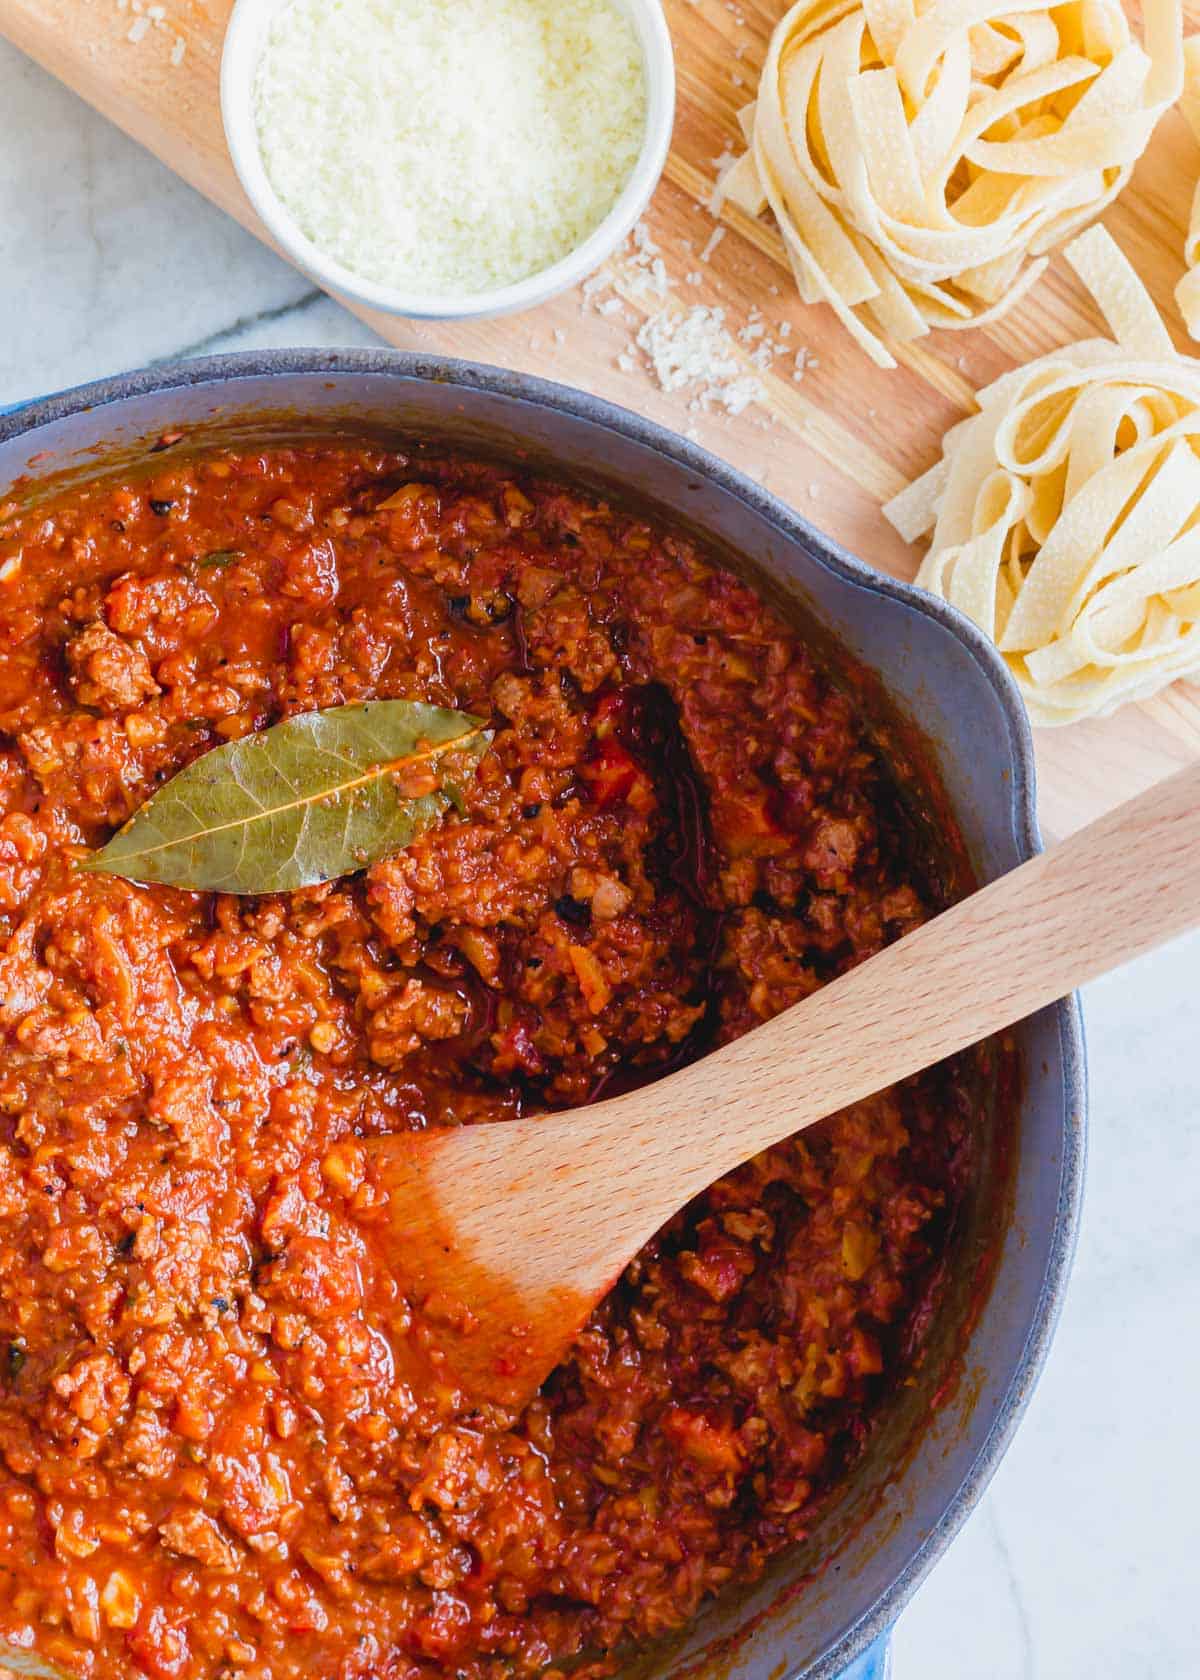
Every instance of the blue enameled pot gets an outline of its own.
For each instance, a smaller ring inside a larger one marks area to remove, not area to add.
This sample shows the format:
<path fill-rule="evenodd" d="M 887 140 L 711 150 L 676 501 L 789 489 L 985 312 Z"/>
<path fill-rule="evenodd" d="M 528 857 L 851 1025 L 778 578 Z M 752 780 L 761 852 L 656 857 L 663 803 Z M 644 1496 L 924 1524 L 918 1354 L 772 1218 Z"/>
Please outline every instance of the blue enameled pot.
<path fill-rule="evenodd" d="M 1031 738 L 1021 702 L 995 650 L 970 623 L 935 598 L 879 574 L 832 544 L 781 502 L 711 455 L 631 413 L 570 389 L 499 370 L 398 352 L 263 352 L 181 363 L 100 382 L 26 406 L 0 421 L 0 500 L 14 483 L 120 465 L 165 431 L 210 432 L 215 441 L 307 427 L 370 429 L 440 437 L 452 445 L 540 465 L 644 502 L 737 556 L 880 678 L 892 701 L 926 736 L 977 876 L 986 881 L 1039 850 Z M 881 1680 L 887 1670 L 887 1629 L 979 1497 L 1012 1435 L 1046 1355 L 1075 1241 L 1083 1170 L 1085 1092 L 1081 1024 L 1075 999 L 1041 1012 L 1020 1027 L 1016 1138 L 1009 1164 L 992 1148 L 992 1173 L 972 1205 L 917 1379 L 889 1403 L 860 1463 L 810 1539 L 778 1559 L 760 1584 L 712 1605 L 683 1640 L 638 1659 L 636 1672 L 668 1680 L 698 1671 L 737 1680 Z M 987 1256 L 995 1263 L 983 1299 L 975 1282 Z"/>

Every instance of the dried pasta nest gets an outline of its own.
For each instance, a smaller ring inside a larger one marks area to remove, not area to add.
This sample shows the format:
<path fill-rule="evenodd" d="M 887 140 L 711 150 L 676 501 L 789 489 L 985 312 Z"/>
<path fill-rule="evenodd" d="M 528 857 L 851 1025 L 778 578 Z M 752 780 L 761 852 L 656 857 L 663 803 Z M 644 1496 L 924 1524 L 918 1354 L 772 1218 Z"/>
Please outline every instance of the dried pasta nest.
<path fill-rule="evenodd" d="M 997 643 L 1037 725 L 1057 725 L 1108 712 L 1126 701 L 1146 698 L 1176 678 L 1200 670 L 1200 361 L 1177 353 L 1141 281 L 1105 230 L 1094 227 L 1070 244 L 1064 253 L 1101 308 L 1113 336 L 1059 348 L 1004 376 L 979 394 L 980 411 L 946 433 L 941 462 L 884 508 L 896 528 L 911 542 L 932 531 L 931 544 L 916 581 L 966 613 Z"/>
<path fill-rule="evenodd" d="M 1178 98 L 1182 84 L 1182 0 L 1145 0 L 1143 42 L 1133 38 L 1123 7 L 1114 0 L 1058 5 L 1009 0 L 801 0 L 779 22 L 769 47 L 756 103 L 741 115 L 751 150 L 723 178 L 721 192 L 753 214 L 774 211 L 804 300 L 828 302 L 855 338 L 882 366 L 896 365 L 878 332 L 908 341 L 936 328 L 969 328 L 1005 312 L 1036 281 L 1053 246 L 1094 219 L 1122 188 L 1163 110 Z"/>

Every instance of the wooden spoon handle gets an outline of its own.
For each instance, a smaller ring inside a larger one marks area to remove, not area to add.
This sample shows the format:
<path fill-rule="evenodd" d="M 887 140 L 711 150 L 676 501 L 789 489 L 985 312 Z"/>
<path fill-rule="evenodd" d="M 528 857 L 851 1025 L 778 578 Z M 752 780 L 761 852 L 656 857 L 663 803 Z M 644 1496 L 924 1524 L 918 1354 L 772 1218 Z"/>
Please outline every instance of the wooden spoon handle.
<path fill-rule="evenodd" d="M 774 1142 L 1015 1022 L 1088 980 L 1200 922 L 1200 764 L 985 888 L 775 1019 L 681 1072 L 639 1092 L 564 1115 L 375 1140 L 370 1146 L 386 1197 L 393 1261 L 404 1295 L 470 1302 L 480 1322 L 446 1351 L 447 1367 L 475 1392 L 514 1402 L 528 1397 L 560 1357 L 590 1310 L 631 1257 L 669 1216 L 726 1171 Z"/>
<path fill-rule="evenodd" d="M 810 998 L 641 1096 L 638 1112 L 648 1139 L 657 1130 L 647 1110 L 657 1101 L 663 1126 L 682 1125 L 689 1147 L 672 1149 L 671 1176 L 685 1175 L 680 1202 L 749 1155 L 1014 1023 L 1097 976 L 1200 923 L 1200 764 L 1188 768 L 956 905 Z"/>

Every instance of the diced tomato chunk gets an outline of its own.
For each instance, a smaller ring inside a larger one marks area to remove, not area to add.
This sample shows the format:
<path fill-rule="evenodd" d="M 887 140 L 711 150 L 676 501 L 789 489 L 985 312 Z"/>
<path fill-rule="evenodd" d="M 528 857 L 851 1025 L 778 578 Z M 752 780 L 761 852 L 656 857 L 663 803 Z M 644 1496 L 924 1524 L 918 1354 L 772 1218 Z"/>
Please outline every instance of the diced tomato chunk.
<path fill-rule="evenodd" d="M 162 1607 L 154 1607 L 127 1637 L 129 1648 L 135 1667 L 155 1680 L 173 1680 L 185 1670 L 190 1658 L 189 1642 L 184 1630 Z"/>
<path fill-rule="evenodd" d="M 604 807 L 628 798 L 638 780 L 646 779 L 635 760 L 618 742 L 610 738 L 603 741 L 595 758 L 580 766 L 579 774 L 587 784 L 593 799 L 599 806 Z"/>

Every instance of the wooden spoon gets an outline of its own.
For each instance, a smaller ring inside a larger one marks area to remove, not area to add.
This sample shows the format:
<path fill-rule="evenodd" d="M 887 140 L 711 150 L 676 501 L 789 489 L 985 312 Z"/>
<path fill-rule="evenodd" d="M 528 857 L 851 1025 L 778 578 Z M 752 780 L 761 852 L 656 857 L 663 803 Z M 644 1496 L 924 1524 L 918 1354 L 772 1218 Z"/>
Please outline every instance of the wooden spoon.
<path fill-rule="evenodd" d="M 634 1254 L 678 1209 L 723 1174 L 769 1146 L 1027 1016 L 1093 978 L 1200 922 L 1200 765 L 1195 765 L 997 880 L 749 1034 L 653 1085 L 566 1114 L 375 1139 L 368 1146 L 384 1207 L 387 1260 L 401 1291 L 435 1322 L 440 1369 L 473 1397 L 517 1405 L 531 1398 Z"/>

